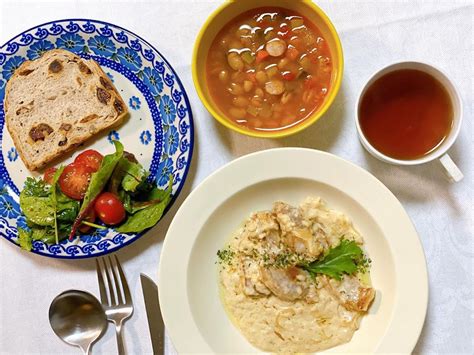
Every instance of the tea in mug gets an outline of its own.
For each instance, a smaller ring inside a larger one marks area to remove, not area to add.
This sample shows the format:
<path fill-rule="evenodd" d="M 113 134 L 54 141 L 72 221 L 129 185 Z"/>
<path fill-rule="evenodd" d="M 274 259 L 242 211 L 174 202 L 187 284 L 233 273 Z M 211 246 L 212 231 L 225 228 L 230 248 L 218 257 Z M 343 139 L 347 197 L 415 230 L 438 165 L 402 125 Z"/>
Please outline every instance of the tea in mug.
<path fill-rule="evenodd" d="M 359 107 L 359 121 L 363 133 L 372 146 L 380 152 L 395 159 L 408 160 L 420 158 L 436 149 L 446 138 L 449 134 L 453 123 L 453 106 L 448 92 L 437 79 L 423 71 L 411 69 L 400 69 L 384 75 L 378 79 L 367 89 L 362 98 Z"/>

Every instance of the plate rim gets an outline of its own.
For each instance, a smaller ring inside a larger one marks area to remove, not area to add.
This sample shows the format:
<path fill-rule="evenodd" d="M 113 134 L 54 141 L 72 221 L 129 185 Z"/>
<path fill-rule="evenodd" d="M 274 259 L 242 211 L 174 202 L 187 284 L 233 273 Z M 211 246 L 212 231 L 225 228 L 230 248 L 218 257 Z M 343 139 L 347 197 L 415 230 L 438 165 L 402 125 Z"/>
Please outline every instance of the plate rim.
<path fill-rule="evenodd" d="M 412 253 L 417 257 L 413 260 L 420 263 L 417 268 L 409 276 L 415 275 L 417 283 L 420 287 L 416 297 L 419 313 L 413 321 L 413 313 L 409 315 L 411 324 L 411 332 L 402 335 L 406 337 L 403 344 L 396 342 L 402 353 L 411 353 L 417 344 L 425 323 L 429 298 L 429 279 L 426 259 L 422 243 L 418 233 L 406 210 L 396 196 L 378 179 L 368 171 L 352 162 L 330 153 L 314 149 L 293 147 L 279 147 L 256 152 L 240 157 L 224 165 L 205 178 L 187 197 L 177 212 L 168 229 L 161 252 L 158 271 L 160 308 L 170 337 L 178 352 L 188 352 L 192 341 L 200 347 L 199 351 L 214 351 L 206 341 L 195 322 L 189 303 L 187 274 L 189 267 L 189 262 L 195 239 L 203 225 L 197 224 L 194 229 L 198 232 L 192 234 L 192 240 L 182 234 L 178 236 L 173 236 L 175 230 L 180 223 L 180 219 L 193 202 L 194 196 L 225 172 L 247 160 L 251 160 L 266 155 L 278 154 L 288 152 L 296 154 L 308 154 L 334 160 L 339 164 L 343 164 L 363 175 L 365 179 L 371 180 L 370 186 L 375 184 L 379 190 L 384 192 L 385 197 L 403 218 L 403 223 L 411 232 L 407 239 L 411 240 Z M 395 329 L 393 323 L 401 324 L 395 311 L 400 307 L 400 293 L 399 284 L 401 279 L 397 272 L 399 267 L 404 267 L 396 257 L 393 251 L 393 240 L 384 238 L 389 244 L 390 253 L 394 256 L 395 280 L 397 287 L 395 302 L 388 323 L 386 331 L 374 346 L 376 352 L 390 351 L 384 347 L 390 342 L 386 341 L 388 332 L 398 331 L 400 335 L 407 327 Z M 186 262 L 177 269 L 172 254 L 166 250 L 173 248 L 173 243 L 178 243 L 180 247 L 187 246 L 184 252 Z M 219 205 L 239 191 L 263 180 L 257 180 L 247 184 L 242 185 L 237 189 L 221 198 L 215 205 Z M 215 212 L 215 208 L 205 213 L 204 222 Z M 285 177 L 280 175 L 271 177 L 268 172 L 265 180 Z M 287 178 L 302 178 L 289 171 Z M 186 326 L 186 339 L 181 339 L 179 335 L 183 331 Z M 172 306 L 181 300 L 178 307 Z M 178 289 L 185 292 L 173 292 Z M 177 308 L 179 313 L 176 318 Z M 413 279 L 410 277 L 411 284 Z"/>
<path fill-rule="evenodd" d="M 179 186 L 168 205 L 165 209 L 161 218 L 154 226 L 142 232 L 136 234 L 136 237 L 122 244 L 116 248 L 89 255 L 82 255 L 78 256 L 72 255 L 67 256 L 63 255 L 46 254 L 33 250 L 29 252 L 41 256 L 55 259 L 76 260 L 94 258 L 113 253 L 131 244 L 141 238 L 158 225 L 172 207 L 180 194 L 186 182 L 192 162 L 195 140 L 194 133 L 194 119 L 191 106 L 186 89 L 174 68 L 162 53 L 156 49 L 156 47 L 142 37 L 131 31 L 125 28 L 106 21 L 87 18 L 63 18 L 42 23 L 31 27 L 23 31 L 12 37 L 1 45 L 0 49 L 3 49 L 7 44 L 23 34 L 28 32 L 36 28 L 59 22 L 72 21 L 88 21 L 94 23 L 98 23 L 109 26 L 128 32 L 146 44 L 156 52 L 171 70 L 178 84 L 183 90 L 183 98 L 188 109 L 190 125 L 190 138 L 189 159 L 184 171 L 182 179 L 183 183 Z M 19 247 L 13 240 L 5 237 L 6 240 Z M 0 145 L 0 153 L 3 153 Z M 3 102 L 0 103 L 3 107 Z"/>

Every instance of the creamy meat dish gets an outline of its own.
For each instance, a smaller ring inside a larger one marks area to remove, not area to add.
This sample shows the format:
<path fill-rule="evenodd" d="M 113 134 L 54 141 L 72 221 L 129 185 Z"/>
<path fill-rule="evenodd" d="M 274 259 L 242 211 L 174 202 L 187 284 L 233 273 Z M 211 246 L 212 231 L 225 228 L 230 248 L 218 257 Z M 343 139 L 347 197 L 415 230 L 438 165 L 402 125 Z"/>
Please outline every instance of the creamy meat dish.
<path fill-rule="evenodd" d="M 274 352 L 315 352 L 348 342 L 358 328 L 362 317 L 368 310 L 375 296 L 375 291 L 371 286 L 369 274 L 370 261 L 362 250 L 363 238 L 354 228 L 350 220 L 343 214 L 327 207 L 321 198 L 309 197 L 297 207 L 281 202 L 276 202 L 271 210 L 253 213 L 233 236 L 228 245 L 219 251 L 219 279 L 222 303 L 233 323 L 252 344 L 263 351 Z"/>

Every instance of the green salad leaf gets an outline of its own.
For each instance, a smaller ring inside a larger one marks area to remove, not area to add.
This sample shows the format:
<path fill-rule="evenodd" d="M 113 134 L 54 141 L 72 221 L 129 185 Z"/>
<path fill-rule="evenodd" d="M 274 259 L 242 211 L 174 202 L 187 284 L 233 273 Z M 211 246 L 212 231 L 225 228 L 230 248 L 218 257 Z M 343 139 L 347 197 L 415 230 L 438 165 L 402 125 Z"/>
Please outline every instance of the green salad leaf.
<path fill-rule="evenodd" d="M 139 210 L 132 215 L 130 215 L 123 225 L 116 228 L 117 232 L 122 233 L 139 233 L 146 229 L 153 227 L 161 218 L 166 207 L 170 201 L 173 182 L 173 178 L 170 174 L 170 178 L 167 190 L 163 190 L 153 189 L 153 193 L 149 195 L 156 203 Z"/>
<path fill-rule="evenodd" d="M 49 197 L 50 193 L 50 189 L 52 187 L 40 178 L 36 179 L 32 177 L 27 177 L 22 192 L 26 196 L 45 197 Z"/>
<path fill-rule="evenodd" d="M 68 235 L 72 224 L 76 218 L 79 210 L 79 201 L 71 199 L 62 193 L 57 185 L 57 182 L 64 168 L 60 167 L 53 176 L 52 183 L 48 184 L 41 179 L 27 178 L 24 188 L 20 194 L 20 206 L 26 219 L 30 232 L 23 230 L 21 237 L 26 247 L 26 232 L 31 240 L 40 240 L 46 243 L 57 243 Z"/>
<path fill-rule="evenodd" d="M 76 200 L 70 198 L 65 195 L 58 189 L 56 197 L 57 217 L 58 222 L 66 223 L 67 222 L 72 223 L 76 218 L 78 214 L 80 206 L 80 202 Z"/>
<path fill-rule="evenodd" d="M 125 158 L 121 158 L 118 168 L 123 172 L 123 179 L 121 183 L 121 187 L 128 192 L 135 192 L 140 184 L 148 177 L 149 173 L 141 164 L 132 162 Z"/>
<path fill-rule="evenodd" d="M 26 250 L 27 251 L 31 251 L 32 247 L 32 243 L 31 232 L 28 232 L 27 230 L 20 228 L 18 228 L 18 243 L 22 249 Z"/>
<path fill-rule="evenodd" d="M 55 241 L 57 245 L 56 237 L 57 238 L 59 239 L 59 232 L 57 229 L 49 227 L 46 227 L 42 228 L 32 228 L 31 231 L 31 239 L 34 240 L 39 240 L 45 243 L 50 244 L 55 243 Z"/>
<path fill-rule="evenodd" d="M 364 254 L 361 248 L 353 241 L 343 239 L 339 245 L 329 250 L 327 254 L 325 254 L 323 258 L 307 264 L 302 264 L 298 266 L 309 272 L 314 277 L 318 274 L 324 274 L 337 280 L 341 280 L 343 274 L 353 274 L 358 271 L 360 265 L 364 264 L 367 259 L 364 258 Z"/>
<path fill-rule="evenodd" d="M 20 192 L 20 206 L 26 218 L 36 225 L 45 226 L 54 226 L 55 220 L 55 209 L 51 200 L 51 186 L 47 184 L 40 178 L 36 179 L 29 176 L 26 180 L 24 189 Z"/>

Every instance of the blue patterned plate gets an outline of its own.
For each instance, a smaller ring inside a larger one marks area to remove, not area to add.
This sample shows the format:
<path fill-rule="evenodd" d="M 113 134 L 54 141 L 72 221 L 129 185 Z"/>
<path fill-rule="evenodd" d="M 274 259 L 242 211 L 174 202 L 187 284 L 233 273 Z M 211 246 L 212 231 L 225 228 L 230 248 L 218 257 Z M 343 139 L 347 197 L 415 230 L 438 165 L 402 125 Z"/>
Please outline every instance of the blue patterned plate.
<path fill-rule="evenodd" d="M 163 56 L 149 43 L 133 33 L 118 26 L 100 21 L 81 19 L 72 19 L 51 22 L 40 25 L 23 32 L 0 47 L 0 235 L 17 245 L 17 226 L 25 226 L 25 219 L 20 215 L 19 193 L 27 176 L 34 175 L 27 170 L 19 157 L 5 124 L 3 102 L 5 86 L 14 71 L 23 61 L 36 59 L 46 51 L 55 48 L 63 48 L 75 53 L 86 59 L 95 59 L 112 80 L 129 107 L 130 117 L 123 125 L 102 135 L 87 145 L 103 154 L 108 154 L 114 151 L 112 140 L 120 140 L 128 151 L 133 152 L 141 164 L 148 168 L 159 186 L 166 187 L 170 173 L 174 174 L 173 201 L 177 197 L 184 183 L 191 160 L 193 147 L 193 124 L 191 108 L 183 86 L 173 69 Z M 113 252 L 139 238 L 142 234 L 120 234 L 111 229 L 78 237 L 72 241 L 66 240 L 57 245 L 47 245 L 40 241 L 33 241 L 32 252 L 45 256 L 70 259 L 92 257 Z M 62 163 L 71 162 L 71 153 Z"/>

